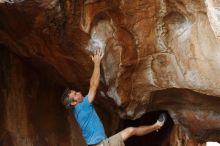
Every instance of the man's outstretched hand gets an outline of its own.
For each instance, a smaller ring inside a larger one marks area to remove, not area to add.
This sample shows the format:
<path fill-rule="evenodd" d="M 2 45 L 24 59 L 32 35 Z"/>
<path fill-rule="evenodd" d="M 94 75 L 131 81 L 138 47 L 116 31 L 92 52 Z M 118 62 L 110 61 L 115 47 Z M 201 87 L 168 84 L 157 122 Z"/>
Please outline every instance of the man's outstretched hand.
<path fill-rule="evenodd" d="M 104 54 L 104 51 L 99 48 L 95 50 L 93 55 L 91 55 L 91 57 L 94 63 L 100 63 L 102 58 L 103 58 Z"/>

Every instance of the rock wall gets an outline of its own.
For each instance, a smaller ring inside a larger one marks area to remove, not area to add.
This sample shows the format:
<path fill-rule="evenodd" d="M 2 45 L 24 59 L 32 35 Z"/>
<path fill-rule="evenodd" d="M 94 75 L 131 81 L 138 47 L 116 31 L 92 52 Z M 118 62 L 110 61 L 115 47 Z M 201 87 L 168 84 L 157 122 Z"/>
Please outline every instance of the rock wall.
<path fill-rule="evenodd" d="M 219 60 L 220 52 L 218 8 L 220 2 L 212 0 L 133 0 L 77 0 L 73 1 L 69 0 L 61 1 L 54 0 L 30 1 L 25 0 L 14 4 L 0 3 L 0 43 L 7 47 L 10 51 L 22 58 L 47 78 L 62 87 L 69 86 L 86 94 L 93 66 L 89 55 L 98 47 L 102 49 L 105 53 L 101 66 L 102 76 L 98 96 L 103 98 L 97 98 L 97 105 L 106 104 L 106 111 L 117 112 L 123 118 L 136 119 L 151 111 L 159 111 L 164 110 L 168 112 L 173 120 L 175 125 L 189 137 L 193 141 L 202 143 L 209 140 L 220 141 L 220 106 L 220 92 L 219 88 L 220 82 L 219 78 L 220 73 Z M 21 104 L 26 101 L 22 98 Z M 20 117 L 26 117 L 22 113 Z M 25 106 L 21 111 L 25 111 Z"/>
<path fill-rule="evenodd" d="M 45 146 L 53 146 L 57 145 L 62 146 L 71 146 L 75 145 L 80 146 L 85 146 L 85 143 L 81 135 L 80 129 L 74 119 L 71 115 L 71 113 L 64 112 L 65 109 L 62 106 L 60 100 L 60 95 L 62 91 L 60 86 L 52 81 L 42 78 L 34 68 L 18 57 L 14 54 L 10 53 L 7 49 L 1 46 L 0 51 L 0 78 L 1 82 L 0 87 L 0 105 L 1 111 L 0 126 L 0 146 L 34 146 L 38 145 Z"/>

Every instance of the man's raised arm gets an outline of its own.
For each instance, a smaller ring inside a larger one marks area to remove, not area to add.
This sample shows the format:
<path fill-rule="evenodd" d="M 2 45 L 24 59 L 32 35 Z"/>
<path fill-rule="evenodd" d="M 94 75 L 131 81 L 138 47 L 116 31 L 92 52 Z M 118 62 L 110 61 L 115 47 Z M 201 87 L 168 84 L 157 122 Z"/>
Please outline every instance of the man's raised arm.
<path fill-rule="evenodd" d="M 94 53 L 94 54 L 95 55 L 91 56 L 92 60 L 94 63 L 94 68 L 92 76 L 90 80 L 90 86 L 88 95 L 88 99 L 91 104 L 94 100 L 97 90 L 100 80 L 100 66 L 101 60 L 104 55 L 101 49 L 97 49 Z"/>

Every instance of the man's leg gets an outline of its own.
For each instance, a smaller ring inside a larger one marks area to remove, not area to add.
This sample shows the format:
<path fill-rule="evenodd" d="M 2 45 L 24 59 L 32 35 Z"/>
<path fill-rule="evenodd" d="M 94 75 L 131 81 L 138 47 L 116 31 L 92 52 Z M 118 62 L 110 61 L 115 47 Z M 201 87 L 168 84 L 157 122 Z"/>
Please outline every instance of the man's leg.
<path fill-rule="evenodd" d="M 129 138 L 130 138 L 130 137 L 135 135 L 136 136 L 142 136 L 152 132 L 158 130 L 161 126 L 157 124 L 152 124 L 154 125 L 145 126 L 133 127 L 129 127 L 121 131 L 120 133 L 124 142 L 126 140 Z"/>
<path fill-rule="evenodd" d="M 124 142 L 126 140 L 130 137 L 135 135 L 136 136 L 142 136 L 152 132 L 160 129 L 163 125 L 166 119 L 166 118 L 165 114 L 161 114 L 158 119 L 156 123 L 152 125 L 145 126 L 133 127 L 129 127 L 121 131 L 120 133 Z"/>

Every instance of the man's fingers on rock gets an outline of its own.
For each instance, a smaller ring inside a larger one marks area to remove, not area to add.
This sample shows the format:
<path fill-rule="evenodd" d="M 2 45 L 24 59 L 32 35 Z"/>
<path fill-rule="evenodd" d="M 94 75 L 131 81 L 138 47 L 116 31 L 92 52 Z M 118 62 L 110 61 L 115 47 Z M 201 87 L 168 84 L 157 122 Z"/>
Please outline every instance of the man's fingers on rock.
<path fill-rule="evenodd" d="M 101 49 L 99 47 L 98 51 L 98 55 L 101 56 Z"/>
<path fill-rule="evenodd" d="M 91 58 L 94 62 L 94 56 L 92 55 L 90 55 Z"/>
<path fill-rule="evenodd" d="M 101 59 L 104 55 L 104 52 L 102 50 L 101 55 Z"/>

